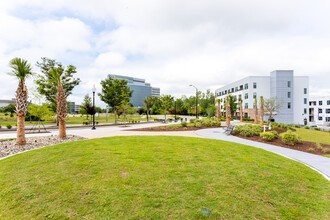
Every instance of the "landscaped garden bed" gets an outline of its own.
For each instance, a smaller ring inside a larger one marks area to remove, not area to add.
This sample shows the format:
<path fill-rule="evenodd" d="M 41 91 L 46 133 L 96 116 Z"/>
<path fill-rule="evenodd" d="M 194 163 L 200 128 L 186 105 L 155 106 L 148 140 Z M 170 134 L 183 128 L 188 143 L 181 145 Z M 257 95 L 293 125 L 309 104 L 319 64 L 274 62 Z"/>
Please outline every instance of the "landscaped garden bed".
<path fill-rule="evenodd" d="M 319 155 L 329 155 L 330 153 L 330 145 L 328 144 L 320 143 L 316 142 L 304 141 L 303 139 L 292 145 L 284 143 L 282 139 L 283 134 L 289 129 L 285 128 L 281 128 L 276 126 L 276 127 L 271 129 L 271 131 L 276 131 L 279 136 L 270 141 L 268 141 L 264 138 L 259 135 L 262 133 L 260 129 L 260 131 L 258 135 L 258 130 L 255 134 L 251 135 L 250 134 L 247 136 L 243 134 L 240 134 L 234 130 L 233 135 L 238 137 L 250 140 L 274 145 L 278 146 L 292 149 L 302 151 Z M 295 130 L 299 130 L 296 128 L 291 128 L 292 134 L 296 134 Z M 318 131 L 315 132 L 321 132 L 325 135 L 330 135 L 326 132 Z M 269 131 L 267 126 L 266 132 L 270 132 Z M 258 126 L 259 125 L 252 125 L 252 127 Z M 261 127 L 259 126 L 262 129 Z"/>

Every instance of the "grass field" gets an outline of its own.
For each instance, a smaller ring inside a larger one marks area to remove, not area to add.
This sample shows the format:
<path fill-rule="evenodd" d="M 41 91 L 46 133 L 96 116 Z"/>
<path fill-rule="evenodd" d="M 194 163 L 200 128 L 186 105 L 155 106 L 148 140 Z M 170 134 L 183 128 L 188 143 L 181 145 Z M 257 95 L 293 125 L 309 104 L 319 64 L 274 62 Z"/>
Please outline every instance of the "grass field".
<path fill-rule="evenodd" d="M 157 136 L 149 137 L 129 136 L 86 140 L 51 146 L 17 155 L 0 161 L 0 219 L 43 219 L 47 218 L 58 219 L 199 219 L 207 218 L 217 219 L 330 219 L 329 209 L 330 183 L 318 173 L 302 164 L 263 150 L 234 143 L 208 139 Z M 209 216 L 200 212 L 203 207 L 213 211 Z"/>
<path fill-rule="evenodd" d="M 313 142 L 326 144 L 330 145 L 330 132 L 326 132 L 314 130 L 301 128 L 295 128 L 297 133 L 301 136 L 302 140 L 305 141 Z"/>

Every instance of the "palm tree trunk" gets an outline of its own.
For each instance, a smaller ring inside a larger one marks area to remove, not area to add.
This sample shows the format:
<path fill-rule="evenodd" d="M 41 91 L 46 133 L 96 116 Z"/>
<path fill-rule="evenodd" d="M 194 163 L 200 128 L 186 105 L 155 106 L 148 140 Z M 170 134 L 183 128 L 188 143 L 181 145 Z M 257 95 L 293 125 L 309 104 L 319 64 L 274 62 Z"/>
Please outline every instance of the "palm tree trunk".
<path fill-rule="evenodd" d="M 230 125 L 230 110 L 229 99 L 227 99 L 226 106 L 226 125 Z"/>
<path fill-rule="evenodd" d="M 115 110 L 114 113 L 115 120 L 115 124 L 117 124 L 117 110 Z"/>
<path fill-rule="evenodd" d="M 21 115 L 21 114 L 17 116 L 17 135 L 16 144 L 20 146 L 24 145 L 26 144 L 25 133 L 25 124 L 24 126 L 25 119 L 24 115 Z"/>
<path fill-rule="evenodd" d="M 243 108 L 242 103 L 241 101 L 240 110 L 240 122 L 243 122 Z"/>
<path fill-rule="evenodd" d="M 66 124 L 65 120 L 61 120 L 60 118 L 59 123 L 59 138 L 65 138 L 66 136 Z"/>
<path fill-rule="evenodd" d="M 149 121 L 148 118 L 148 114 L 149 110 L 147 108 L 146 116 L 147 114 L 147 123 Z"/>

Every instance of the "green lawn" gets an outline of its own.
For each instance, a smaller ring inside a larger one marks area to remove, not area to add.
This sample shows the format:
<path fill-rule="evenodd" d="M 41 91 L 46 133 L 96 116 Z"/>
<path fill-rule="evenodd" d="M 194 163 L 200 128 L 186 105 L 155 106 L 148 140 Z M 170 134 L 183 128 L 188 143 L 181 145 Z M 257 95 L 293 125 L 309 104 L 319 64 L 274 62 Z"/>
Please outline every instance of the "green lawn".
<path fill-rule="evenodd" d="M 0 161 L 0 219 L 44 219 L 48 218 L 59 219 L 201 219 L 205 218 L 218 219 L 330 219 L 330 183 L 317 172 L 300 163 L 260 149 L 238 144 L 216 140 L 197 138 L 154 136 L 132 136 L 128 137 L 117 137 L 87 140 L 51 146 L 17 155 Z M 200 212 L 202 208 L 208 208 L 213 212 L 208 216 Z"/>
<path fill-rule="evenodd" d="M 307 129 L 301 128 L 293 128 L 297 130 L 296 131 L 301 137 L 303 141 L 307 141 L 312 142 L 321 143 L 330 145 L 330 132 L 326 132 L 314 130 Z"/>

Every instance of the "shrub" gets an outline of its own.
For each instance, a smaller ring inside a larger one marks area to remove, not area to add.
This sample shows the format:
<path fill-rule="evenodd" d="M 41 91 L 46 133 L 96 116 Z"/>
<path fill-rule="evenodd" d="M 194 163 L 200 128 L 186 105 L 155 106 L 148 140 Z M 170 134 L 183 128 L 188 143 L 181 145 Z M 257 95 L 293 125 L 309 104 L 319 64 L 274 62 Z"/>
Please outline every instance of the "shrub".
<path fill-rule="evenodd" d="M 308 151 L 311 152 L 315 152 L 315 149 L 313 148 L 309 148 Z"/>
<path fill-rule="evenodd" d="M 275 138 L 279 138 L 279 134 L 274 130 L 271 130 L 273 131 L 269 131 L 274 134 Z"/>
<path fill-rule="evenodd" d="M 260 134 L 261 137 L 267 141 L 271 141 L 275 139 L 276 139 L 275 134 L 272 132 L 264 132 Z"/>
<path fill-rule="evenodd" d="M 197 121 L 197 122 L 194 123 L 194 126 L 198 128 L 201 128 L 202 127 L 202 123 Z"/>
<path fill-rule="evenodd" d="M 330 153 L 330 148 L 323 148 L 322 152 L 323 151 L 325 153 Z"/>
<path fill-rule="evenodd" d="M 207 119 L 202 119 L 202 121 L 201 121 L 203 125 L 205 125 L 207 127 L 211 127 L 212 125 L 212 121 L 213 120 L 209 119 L 205 118 Z"/>
<path fill-rule="evenodd" d="M 315 127 L 314 130 L 320 131 L 321 129 L 322 128 Z"/>
<path fill-rule="evenodd" d="M 186 121 L 182 121 L 181 124 L 182 127 L 187 127 L 187 122 Z"/>
<path fill-rule="evenodd" d="M 284 133 L 283 132 L 282 140 L 285 144 L 293 146 L 296 144 L 301 142 L 301 138 L 300 137 L 297 133 L 293 132 L 290 130 L 288 131 Z"/>
<path fill-rule="evenodd" d="M 0 130 L 2 128 L 1 124 L 0 126 Z"/>
<path fill-rule="evenodd" d="M 187 130 L 187 127 L 184 127 L 184 130 Z"/>
<path fill-rule="evenodd" d="M 260 125 L 244 124 L 246 125 L 241 125 L 235 126 L 234 132 L 241 135 L 248 137 L 253 136 L 259 136 L 262 131 L 262 129 Z"/>
<path fill-rule="evenodd" d="M 323 150 L 323 148 L 320 143 L 316 143 L 317 149 L 322 150 Z"/>
<path fill-rule="evenodd" d="M 195 120 L 195 118 L 192 118 L 188 121 L 191 123 L 195 123 L 196 118 Z"/>
<path fill-rule="evenodd" d="M 10 113 L 10 117 L 14 117 L 13 113 Z"/>
<path fill-rule="evenodd" d="M 303 127 L 306 129 L 310 129 L 310 127 L 308 126 Z"/>
<path fill-rule="evenodd" d="M 302 127 L 300 125 L 295 125 L 294 127 L 298 128 Z"/>
<path fill-rule="evenodd" d="M 5 127 L 7 127 L 7 129 L 11 129 L 12 127 L 13 126 L 9 124 Z"/>

